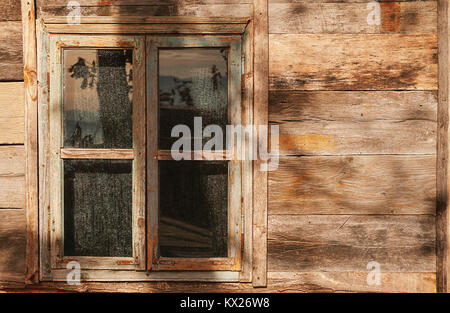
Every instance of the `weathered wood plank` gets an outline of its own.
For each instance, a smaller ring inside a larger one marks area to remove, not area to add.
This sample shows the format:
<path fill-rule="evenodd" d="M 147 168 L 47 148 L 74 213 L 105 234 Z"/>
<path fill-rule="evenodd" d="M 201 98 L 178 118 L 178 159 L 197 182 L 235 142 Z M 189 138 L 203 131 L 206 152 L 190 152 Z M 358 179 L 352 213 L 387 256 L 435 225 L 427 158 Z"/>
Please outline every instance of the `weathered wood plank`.
<path fill-rule="evenodd" d="M 434 214 L 436 203 L 436 156 L 343 156 L 341 157 L 295 157 L 281 158 L 278 170 L 269 173 L 269 214 Z"/>
<path fill-rule="evenodd" d="M 314 2 L 321 3 L 332 3 L 336 2 L 343 3 L 368 3 L 373 1 L 375 0 L 314 0 Z M 307 0 L 268 0 L 269 4 L 271 5 L 275 3 L 301 3 L 310 2 Z M 408 2 L 423 1 L 425 0 L 396 0 L 395 2 Z M 393 2 L 392 0 L 378 0 L 376 1 L 382 3 L 387 2 Z"/>
<path fill-rule="evenodd" d="M 39 204 L 38 177 L 38 92 L 37 65 L 37 53 L 36 18 L 35 1 L 21 0 L 23 35 L 23 71 L 25 95 L 25 150 L 26 168 L 25 172 L 26 184 L 27 241 L 26 250 L 26 283 L 36 283 L 39 279 L 39 231 L 38 218 L 39 214 L 38 209 Z"/>
<path fill-rule="evenodd" d="M 403 216 L 381 215 L 311 215 L 307 216 L 279 215 L 269 215 L 268 249 L 269 253 L 269 271 L 330 272 L 357 272 L 366 271 L 367 264 L 372 261 L 378 262 L 381 267 L 381 272 L 435 272 L 436 268 L 435 243 L 435 229 L 434 216 L 430 215 Z"/>
<path fill-rule="evenodd" d="M 271 91 L 270 96 L 269 117 L 270 123 L 280 125 L 280 150 L 282 154 L 308 155 L 373 154 L 422 153 L 435 154 L 435 140 L 437 97 L 436 91 L 373 91 L 369 92 L 329 91 Z"/>
<path fill-rule="evenodd" d="M 20 81 L 24 79 L 23 76 L 22 49 L 22 26 L 21 22 L 0 22 L 0 81 Z"/>
<path fill-rule="evenodd" d="M 0 210 L 0 260 L 0 281 L 24 281 L 25 277 L 25 264 L 26 256 L 25 258 L 26 244 L 26 221 L 25 210 Z"/>
<path fill-rule="evenodd" d="M 274 34 L 291 33 L 436 33 L 437 29 L 437 6 L 436 1 L 426 1 L 422 2 L 386 2 L 380 4 L 381 12 L 380 19 L 381 25 L 369 25 L 367 22 L 367 16 L 371 10 L 367 10 L 367 3 L 323 3 L 317 2 L 279 3 L 272 3 L 269 7 L 269 32 Z"/>
<path fill-rule="evenodd" d="M 202 5 L 187 5 L 179 4 L 174 7 L 172 15 L 177 16 L 228 16 L 251 17 L 253 14 L 253 8 L 252 4 L 224 4 Z"/>
<path fill-rule="evenodd" d="M 253 125 L 268 125 L 269 69 L 269 53 L 268 49 L 269 45 L 268 30 L 268 5 L 267 0 L 254 0 L 253 24 L 254 38 L 254 90 Z M 266 287 L 267 283 L 267 219 L 268 191 L 268 178 L 267 171 L 261 170 L 268 165 L 264 160 L 258 160 L 253 163 L 253 242 L 253 271 L 252 275 L 254 287 Z M 257 137 L 260 145 L 268 139 L 260 136 Z"/>
<path fill-rule="evenodd" d="M 269 50 L 270 62 L 270 89 L 315 90 L 407 90 L 413 89 L 437 90 L 437 34 L 423 34 L 419 35 L 401 34 L 290 34 L 271 34 L 269 38 L 270 46 Z"/>
<path fill-rule="evenodd" d="M 181 4 L 226 4 L 253 3 L 253 0 L 111 0 L 107 1 L 101 0 L 76 0 L 82 6 L 125 6 L 129 5 L 136 6 L 166 5 Z M 66 6 L 68 1 L 64 0 L 37 0 L 37 7 L 51 7 Z"/>
<path fill-rule="evenodd" d="M 187 283 L 173 282 L 135 282 L 121 283 L 101 282 L 83 283 L 79 285 L 69 285 L 63 282 L 56 283 L 44 282 L 37 285 L 26 286 L 18 282 L 0 282 L 0 291 L 11 292 L 85 292 L 93 293 L 98 292 L 111 292 L 144 293 L 156 292 L 175 293 L 208 293 L 212 292 L 235 293 L 247 292 L 252 293 L 275 293 L 292 292 L 296 293 L 313 292 L 424 292 L 431 293 L 436 291 L 435 281 L 437 276 L 433 273 L 382 273 L 380 285 L 368 286 L 367 281 L 367 272 L 317 272 L 311 273 L 289 272 L 268 272 L 268 288 L 253 288 L 251 284 L 245 283 L 201 283 L 191 282 Z"/>
<path fill-rule="evenodd" d="M 367 122 L 378 120 L 395 120 L 399 121 L 415 119 L 436 121 L 437 117 L 437 91 L 285 91 L 277 90 L 270 92 L 269 121 L 275 123 L 279 123 L 291 121 L 305 121 L 312 120 L 319 121 L 323 120 L 332 121 Z"/>
<path fill-rule="evenodd" d="M 382 273 L 381 278 L 380 285 L 368 285 L 367 280 L 368 272 L 350 272 L 346 273 L 340 272 L 322 272 L 308 273 L 286 272 L 269 272 L 269 288 L 281 292 L 384 292 L 433 293 L 437 291 L 435 285 L 436 277 L 435 273 Z"/>
<path fill-rule="evenodd" d="M 0 137 L 0 144 L 24 144 L 24 111 L 23 82 L 4 83 L 4 82 L 0 84 L 0 130 L 1 128 Z"/>
<path fill-rule="evenodd" d="M 450 80 L 449 75 L 449 70 L 450 45 L 449 36 L 450 8 L 447 0 L 438 0 L 439 22 L 438 26 L 439 36 L 439 82 L 438 105 L 437 138 L 437 197 L 436 220 L 436 237 L 437 242 L 436 246 L 437 260 L 437 288 L 438 292 L 449 292 L 450 288 L 450 281 L 449 277 L 450 265 L 450 250 L 448 246 L 450 242 L 449 222 L 450 218 L 449 181 L 449 113 L 449 99 L 450 93 L 449 84 Z"/>
<path fill-rule="evenodd" d="M 0 209 L 7 208 L 25 208 L 25 155 L 23 146 L 0 146 Z"/>
<path fill-rule="evenodd" d="M 252 4 L 248 3 L 236 3 L 223 1 L 222 3 L 212 4 L 208 4 L 192 2 L 182 3 L 171 3 L 170 1 L 161 3 L 157 5 L 114 5 L 80 6 L 80 12 L 81 16 L 202 16 L 207 17 L 216 16 L 236 16 L 245 17 L 252 16 Z M 42 18 L 57 16 L 67 16 L 72 10 L 65 5 L 59 6 L 42 5 L 38 11 L 38 16 Z"/>
<path fill-rule="evenodd" d="M 286 122 L 279 125 L 279 150 L 281 155 L 347 155 L 370 154 L 435 154 L 436 148 L 436 122 L 432 120 L 412 120 L 393 121 L 385 120 L 366 122 L 332 121 L 323 120 L 317 121 Z"/>
<path fill-rule="evenodd" d="M 0 21 L 21 21 L 21 10 L 20 1 L 14 0 L 2 0 L 0 3 Z"/>

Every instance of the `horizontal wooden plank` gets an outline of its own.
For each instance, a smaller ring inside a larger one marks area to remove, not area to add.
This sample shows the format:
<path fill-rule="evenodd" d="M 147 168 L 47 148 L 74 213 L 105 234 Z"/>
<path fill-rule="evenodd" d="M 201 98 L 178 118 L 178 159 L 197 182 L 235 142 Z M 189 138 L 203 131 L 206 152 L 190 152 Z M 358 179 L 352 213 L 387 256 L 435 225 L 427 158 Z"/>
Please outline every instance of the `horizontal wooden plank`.
<path fill-rule="evenodd" d="M 22 36 L 22 22 L 0 22 L 0 81 L 19 81 L 23 80 Z"/>
<path fill-rule="evenodd" d="M 128 5 L 137 6 L 145 6 L 169 4 L 171 5 L 176 4 L 230 4 L 249 3 L 253 3 L 253 0 L 111 0 L 107 1 L 101 0 L 76 0 L 82 6 L 130 6 Z M 50 7 L 67 6 L 67 0 L 37 0 L 37 7 Z"/>
<path fill-rule="evenodd" d="M 436 156 L 385 156 L 381 156 L 293 157 L 281 158 L 278 169 L 269 173 L 269 214 L 276 214 L 435 214 L 436 204 Z"/>
<path fill-rule="evenodd" d="M 141 34 L 145 33 L 166 34 L 164 33 L 179 34 L 219 34 L 241 34 L 244 32 L 246 24 L 199 24 L 195 23 L 175 24 L 165 24 L 142 24 L 137 27 L 136 25 L 132 24 L 82 24 L 75 25 L 67 24 L 48 24 L 47 29 L 49 33 L 68 34 L 122 34 L 137 33 Z"/>
<path fill-rule="evenodd" d="M 435 218 L 431 215 L 394 216 L 390 215 L 311 215 L 307 216 L 295 215 L 269 215 L 268 248 L 269 271 L 326 272 L 359 272 L 366 271 L 367 264 L 372 261 L 379 262 L 381 272 L 435 272 L 436 268 L 435 251 Z"/>
<path fill-rule="evenodd" d="M 0 209 L 7 208 L 25 208 L 25 154 L 23 146 L 0 146 Z"/>
<path fill-rule="evenodd" d="M 314 2 L 321 3 L 332 3 L 336 2 L 343 3 L 368 3 L 373 1 L 375 0 L 314 0 Z M 308 0 L 268 0 L 269 4 L 280 3 L 301 3 L 308 2 Z M 406 2 L 421 1 L 425 1 L 423 0 L 397 0 L 394 2 Z M 392 2 L 392 0 L 377 0 L 377 2 L 381 3 L 386 2 Z"/>
<path fill-rule="evenodd" d="M 172 16 L 201 16 L 206 17 L 235 16 L 242 17 L 247 16 L 252 16 L 252 4 L 244 3 L 227 3 L 224 0 L 223 3 L 213 4 L 206 4 L 199 2 L 175 3 L 165 2 L 155 5 L 114 5 L 80 6 L 80 15 L 85 17 L 88 16 Z M 44 5 L 38 8 L 38 17 L 45 18 L 55 16 L 68 16 L 72 9 L 66 7 L 66 5 L 60 6 L 48 6 Z"/>
<path fill-rule="evenodd" d="M 183 153 L 189 153 L 190 155 L 190 160 L 231 160 L 233 157 L 231 151 L 222 150 L 214 151 L 205 151 L 202 150 L 198 151 L 183 151 Z M 158 153 L 158 160 L 173 160 L 172 154 L 172 150 L 159 150 Z"/>
<path fill-rule="evenodd" d="M 294 91 L 276 90 L 270 92 L 269 103 L 269 121 L 273 123 L 279 123 L 292 121 L 323 120 L 331 121 L 368 122 L 378 120 L 395 120 L 399 121 L 404 120 L 415 119 L 436 121 L 437 117 L 437 91 Z"/>
<path fill-rule="evenodd" d="M 134 151 L 131 149 L 61 149 L 61 158 L 64 159 L 134 159 Z"/>
<path fill-rule="evenodd" d="M 0 130 L 1 128 L 0 137 L 0 144 L 24 144 L 24 89 L 23 82 L 15 82 L 11 83 L 5 82 L 0 82 Z"/>
<path fill-rule="evenodd" d="M 250 19 L 247 17 L 203 17 L 181 16 L 155 16 L 151 17 L 145 16 L 88 16 L 84 17 L 80 17 L 80 24 L 225 24 L 247 24 Z M 67 24 L 67 17 L 50 17 L 43 19 L 45 24 Z M 165 106 L 167 107 L 172 108 L 169 106 Z"/>
<path fill-rule="evenodd" d="M 269 32 L 282 34 L 285 33 L 317 33 L 437 33 L 437 1 L 414 2 L 386 2 L 380 4 L 381 11 L 380 20 L 380 25 L 369 25 L 367 22 L 367 16 L 371 10 L 367 10 L 367 3 L 331 3 L 309 2 L 283 3 L 272 3 L 269 7 Z"/>
<path fill-rule="evenodd" d="M 99 292 L 111 292 L 144 293 L 156 292 L 175 293 L 208 293 L 212 292 L 235 293 L 277 293 L 292 292 L 296 293 L 311 292 L 422 292 L 430 293 L 436 292 L 435 284 L 436 278 L 435 273 L 381 273 L 381 285 L 368 286 L 367 281 L 368 272 L 318 272 L 310 273 L 288 272 L 268 272 L 268 288 L 254 288 L 248 283 L 226 283 L 166 282 L 162 283 L 154 282 L 129 282 L 125 283 L 111 282 L 101 282 L 83 283 L 79 285 L 69 285 L 64 282 L 53 283 L 49 281 L 34 285 L 27 285 L 17 282 L 0 282 L 0 290 L 10 292 L 88 292 L 92 293 Z"/>
<path fill-rule="evenodd" d="M 252 4 L 223 4 L 201 5 L 184 5 L 180 3 L 174 7 L 173 11 L 173 15 L 178 16 L 203 16 L 207 17 L 220 16 L 234 16 L 251 17 L 253 14 L 253 8 Z"/>
<path fill-rule="evenodd" d="M 435 91 L 297 91 L 277 91 L 270 91 L 269 122 L 280 125 L 280 154 L 311 155 L 376 154 L 421 153 L 435 154 L 435 138 L 437 103 L 437 96 Z"/>
<path fill-rule="evenodd" d="M 435 273 L 381 273 L 380 285 L 368 285 L 367 282 L 368 271 L 364 272 L 321 272 L 309 273 L 287 272 L 268 272 L 269 282 L 269 288 L 272 290 L 279 290 L 283 292 L 336 292 L 340 293 L 347 292 L 396 292 L 419 293 L 432 293 L 436 292 L 436 277 Z"/>
<path fill-rule="evenodd" d="M 279 128 L 279 150 L 281 155 L 348 155 L 371 154 L 436 154 L 436 122 L 432 120 L 414 120 L 390 121 L 355 122 L 339 121 L 305 121 L 280 123 Z"/>
<path fill-rule="evenodd" d="M 0 21 L 20 21 L 22 17 L 21 16 L 21 2 L 16 0 L 2 0 L 0 3 Z"/>
<path fill-rule="evenodd" d="M 416 89 L 425 90 L 437 90 L 437 34 L 341 34 L 270 34 L 269 38 L 270 74 L 270 89 L 309 90 L 410 90 Z"/>
<path fill-rule="evenodd" d="M 26 241 L 26 219 L 25 210 L 0 210 L 0 281 L 25 281 Z"/>

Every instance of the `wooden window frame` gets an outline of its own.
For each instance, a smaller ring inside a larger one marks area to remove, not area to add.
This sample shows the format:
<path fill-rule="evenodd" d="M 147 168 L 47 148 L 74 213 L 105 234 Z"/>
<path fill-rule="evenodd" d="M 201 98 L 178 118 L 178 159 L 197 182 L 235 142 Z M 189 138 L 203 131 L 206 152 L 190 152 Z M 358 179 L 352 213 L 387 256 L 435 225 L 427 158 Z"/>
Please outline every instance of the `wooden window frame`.
<path fill-rule="evenodd" d="M 145 114 L 145 82 L 144 41 L 142 37 L 105 35 L 99 36 L 75 35 L 55 35 L 50 38 L 49 53 L 50 81 L 49 125 L 50 171 L 49 187 L 50 191 L 50 210 L 49 215 L 50 225 L 50 256 L 52 269 L 66 269 L 68 262 L 75 261 L 80 263 L 81 269 L 130 269 L 141 270 L 145 269 L 145 184 L 141 183 L 145 180 L 145 122 L 142 118 Z M 132 117 L 133 149 L 102 149 L 64 148 L 63 141 L 63 93 L 62 89 L 63 69 L 63 54 L 65 49 L 133 49 L 133 69 L 135 79 L 133 83 Z M 64 234 L 63 227 L 64 223 L 63 194 L 63 160 L 75 160 L 95 159 L 108 160 L 133 160 L 132 213 L 132 257 L 112 257 L 64 256 Z"/>
<path fill-rule="evenodd" d="M 126 18 L 82 18 L 81 25 L 67 25 L 65 17 L 37 21 L 37 43 L 39 91 L 38 129 L 39 151 L 39 219 L 40 263 L 39 276 L 41 280 L 65 281 L 67 274 L 65 266 L 55 266 L 74 260 L 82 261 L 82 281 L 186 281 L 249 282 L 253 281 L 254 272 L 260 268 L 266 269 L 266 251 L 258 252 L 259 256 L 264 254 L 261 264 L 253 262 L 254 241 L 253 204 L 253 161 L 248 160 L 241 162 L 243 172 L 241 190 L 243 196 L 238 198 L 242 205 L 242 217 L 233 220 L 241 222 L 246 236 L 240 240 L 242 257 L 234 257 L 231 263 L 228 259 L 225 265 L 215 260 L 204 260 L 193 267 L 193 272 L 184 267 L 190 262 L 181 262 L 182 266 L 168 267 L 158 262 L 158 269 L 148 266 L 152 259 L 145 260 L 144 246 L 140 243 L 137 257 L 124 259 L 111 258 L 105 262 L 105 258 L 66 258 L 58 259 L 58 254 L 51 249 L 56 246 L 57 236 L 53 235 L 51 229 L 53 225 L 51 203 L 55 206 L 51 195 L 52 189 L 48 182 L 56 175 L 51 165 L 55 163 L 57 158 L 91 158 L 130 159 L 139 160 L 139 174 L 145 172 L 145 140 L 132 150 L 112 149 L 95 150 L 65 149 L 59 150 L 51 145 L 54 126 L 51 117 L 54 95 L 60 87 L 54 87 L 57 71 L 51 67 L 52 57 L 48 58 L 52 46 L 71 47 L 85 46 L 90 48 L 115 47 L 135 47 L 136 42 L 141 42 L 147 36 L 156 34 L 189 35 L 240 36 L 244 53 L 241 54 L 244 65 L 242 69 L 242 106 L 241 125 L 253 124 L 253 22 L 247 18 L 150 18 L 146 19 L 130 17 Z M 132 223 L 141 229 L 145 222 L 142 215 L 142 192 L 138 192 L 136 212 Z M 111 38 L 108 45 L 101 42 L 106 38 Z M 141 125 L 135 134 L 146 130 Z M 131 45 L 124 44 L 131 39 L 135 43 Z M 168 154 L 158 153 L 158 159 Z M 205 154 L 204 159 L 211 158 Z M 143 232 L 139 232 L 140 239 Z"/>
<path fill-rule="evenodd" d="M 148 268 L 154 270 L 229 270 L 240 271 L 241 263 L 244 233 L 242 225 L 243 218 L 241 201 L 242 195 L 241 185 L 243 177 L 241 169 L 243 161 L 230 159 L 229 151 L 218 151 L 214 153 L 202 154 L 201 161 L 214 160 L 217 155 L 226 157 L 228 164 L 228 257 L 194 258 L 177 258 L 163 257 L 159 255 L 159 237 L 158 233 L 159 223 L 159 173 L 158 164 L 160 160 L 172 160 L 170 150 L 159 150 L 158 145 L 159 119 L 158 71 L 159 61 L 159 50 L 167 48 L 225 48 L 229 49 L 228 60 L 228 109 L 229 123 L 233 125 L 241 125 L 241 85 L 243 60 L 242 55 L 242 35 L 219 36 L 215 35 L 199 36 L 170 36 L 152 35 L 146 37 L 147 59 L 147 74 L 148 140 L 148 169 L 147 174 L 149 195 L 148 208 L 148 229 L 147 252 Z M 238 146 L 235 141 L 234 151 Z"/>

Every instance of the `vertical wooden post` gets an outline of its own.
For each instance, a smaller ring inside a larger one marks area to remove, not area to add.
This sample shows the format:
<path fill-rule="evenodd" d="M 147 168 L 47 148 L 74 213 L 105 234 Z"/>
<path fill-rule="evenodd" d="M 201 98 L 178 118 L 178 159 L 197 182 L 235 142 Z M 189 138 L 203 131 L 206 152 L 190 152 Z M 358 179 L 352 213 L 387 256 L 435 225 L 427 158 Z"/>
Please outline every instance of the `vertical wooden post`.
<path fill-rule="evenodd" d="M 37 282 L 39 278 L 38 271 L 38 145 L 37 138 L 38 134 L 37 123 L 37 96 L 38 92 L 37 83 L 36 25 L 36 21 L 35 0 L 21 0 L 22 12 L 23 35 L 24 77 L 25 99 L 25 143 L 26 165 L 26 201 L 27 223 L 27 244 L 26 283 L 32 283 Z"/>
<path fill-rule="evenodd" d="M 449 29 L 448 25 L 449 21 L 449 11 L 448 0 L 438 0 L 438 38 L 439 54 L 438 107 L 437 160 L 437 200 L 436 223 L 436 232 L 437 270 L 437 292 L 448 292 L 449 252 L 448 246 L 449 240 L 449 215 L 450 211 L 448 198 L 449 194 L 448 189 L 449 184 L 448 180 L 449 164 L 448 153 L 449 145 L 449 131 L 448 127 L 449 117 L 449 64 Z"/>
<path fill-rule="evenodd" d="M 269 47 L 268 36 L 268 0 L 255 0 L 254 3 L 254 64 L 254 120 L 255 130 L 260 125 L 268 125 L 268 96 L 269 58 L 268 51 Z M 263 287 L 267 286 L 267 212 L 268 195 L 267 191 L 268 185 L 268 175 L 267 171 L 261 171 L 261 166 L 265 162 L 261 160 L 254 162 L 253 173 L 253 204 L 254 208 L 253 221 L 253 287 Z M 260 139 L 258 135 L 259 146 L 261 144 Z"/>

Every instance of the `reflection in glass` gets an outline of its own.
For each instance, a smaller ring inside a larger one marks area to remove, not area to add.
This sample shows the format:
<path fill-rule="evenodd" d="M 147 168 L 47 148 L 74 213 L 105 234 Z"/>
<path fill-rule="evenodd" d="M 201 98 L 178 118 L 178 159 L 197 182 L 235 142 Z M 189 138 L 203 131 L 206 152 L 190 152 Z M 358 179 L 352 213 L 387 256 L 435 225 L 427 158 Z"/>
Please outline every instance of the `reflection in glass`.
<path fill-rule="evenodd" d="M 182 49 L 159 49 L 159 97 L 160 119 L 159 149 L 170 150 L 173 143 L 178 138 L 171 138 L 171 131 L 174 126 L 180 124 L 187 125 L 193 131 L 193 125 L 194 117 L 202 117 L 204 126 L 212 124 L 221 126 L 224 131 L 228 121 L 228 50 L 224 48 L 186 48 Z M 209 139 L 205 137 L 204 142 Z"/>
<path fill-rule="evenodd" d="M 207 257 L 227 257 L 228 219 L 227 207 L 228 199 L 228 165 L 226 161 L 159 161 L 160 179 L 160 210 L 159 233 L 160 254 L 164 257 L 190 257 L 194 258 Z"/>
<path fill-rule="evenodd" d="M 132 256 L 132 160 L 64 160 L 64 256 L 98 256 L 121 257 Z"/>
<path fill-rule="evenodd" d="M 132 148 L 132 49 L 65 49 L 64 54 L 63 79 L 64 86 L 63 97 L 64 131 L 64 147 L 69 148 Z"/>

